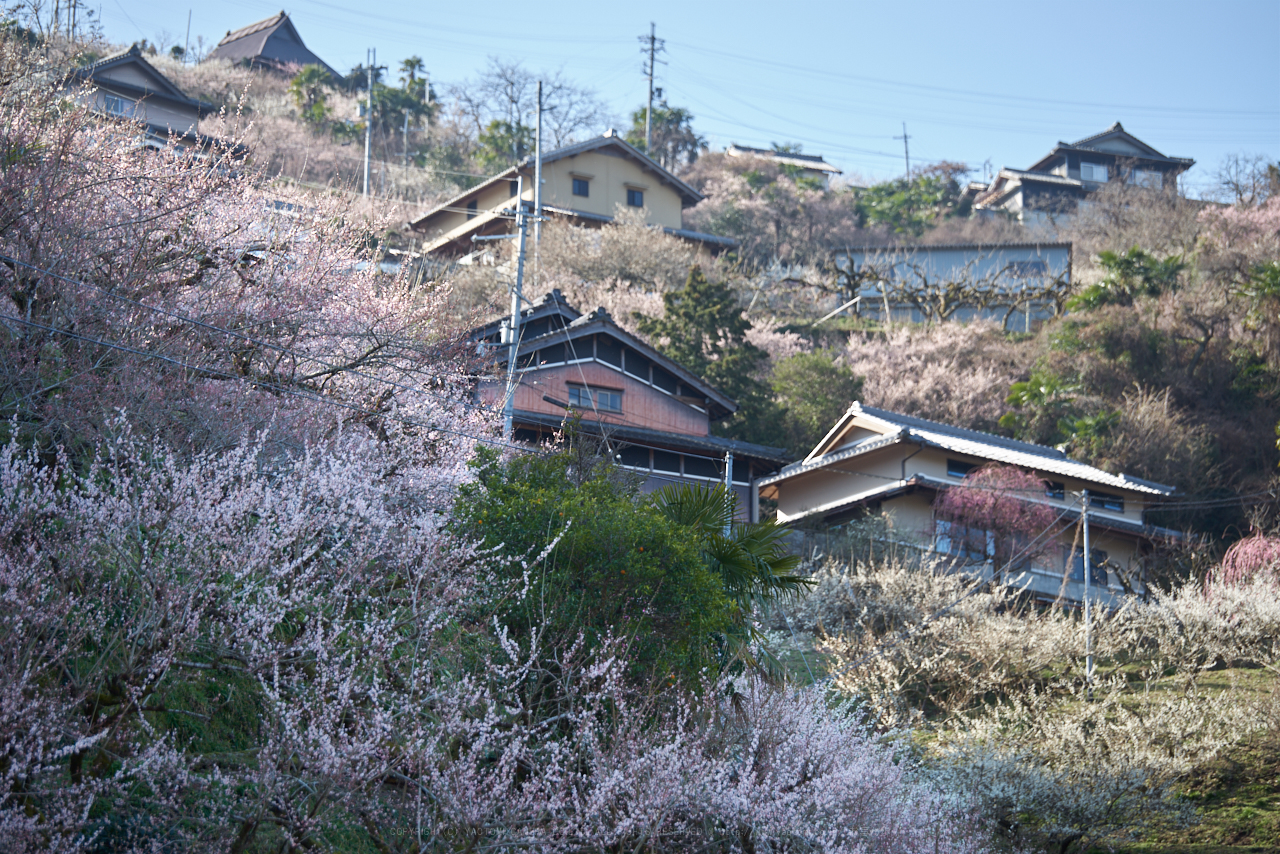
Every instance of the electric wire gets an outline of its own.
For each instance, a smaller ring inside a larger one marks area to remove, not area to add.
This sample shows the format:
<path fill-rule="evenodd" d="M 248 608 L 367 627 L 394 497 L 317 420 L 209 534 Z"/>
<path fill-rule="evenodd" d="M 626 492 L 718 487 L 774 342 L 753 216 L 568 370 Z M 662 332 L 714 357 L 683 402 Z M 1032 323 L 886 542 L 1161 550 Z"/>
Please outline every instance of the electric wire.
<path fill-rule="evenodd" d="M 903 628 L 895 637 L 881 642 L 859 658 L 845 664 L 824 678 L 824 682 L 831 683 L 847 672 L 856 669 L 866 662 L 906 640 L 917 631 L 923 628 L 981 590 L 984 584 L 979 581 L 950 603 L 937 610 L 915 625 Z M 1012 564 L 1029 554 L 1039 540 L 1056 528 L 1059 524 L 1075 507 L 1078 501 L 1073 501 L 1071 505 L 1063 509 L 1059 515 L 1023 548 L 1006 562 L 1006 566 Z"/>

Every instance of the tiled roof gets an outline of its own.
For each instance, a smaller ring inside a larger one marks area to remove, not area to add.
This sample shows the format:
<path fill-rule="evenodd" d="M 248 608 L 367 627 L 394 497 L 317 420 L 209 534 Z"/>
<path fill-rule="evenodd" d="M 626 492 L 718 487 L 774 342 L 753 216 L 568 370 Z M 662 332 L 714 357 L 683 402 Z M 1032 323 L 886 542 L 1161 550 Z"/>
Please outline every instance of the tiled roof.
<path fill-rule="evenodd" d="M 860 416 L 878 421 L 891 429 L 882 437 L 873 437 L 848 449 L 825 454 L 812 454 L 801 463 L 789 467 L 780 474 L 797 474 L 898 442 L 920 443 L 955 453 L 1104 485 L 1108 487 L 1153 495 L 1168 495 L 1175 491 L 1174 487 L 1120 474 L 1113 474 L 1070 458 L 1056 448 L 1021 441 L 867 406 L 855 402 L 825 440 L 824 444 L 836 440 L 844 425 Z"/>
<path fill-rule="evenodd" d="M 840 252 L 879 252 L 896 253 L 908 251 L 915 252 L 967 250 L 994 251 L 1005 249 L 1071 249 L 1073 244 L 1069 241 L 1044 241 L 1038 242 L 961 243 L 935 244 L 895 244 L 856 246 L 848 247 Z"/>
<path fill-rule="evenodd" d="M 733 156 L 739 153 L 746 155 L 764 158 L 778 162 L 803 168 L 835 174 L 842 174 L 841 170 L 825 161 L 821 155 L 810 155 L 749 147 L 731 143 L 725 153 Z"/>
<path fill-rule="evenodd" d="M 656 444 L 705 451 L 720 457 L 727 451 L 740 456 L 753 457 L 777 463 L 787 461 L 791 457 L 784 449 L 769 447 L 711 435 L 701 436 L 663 431 L 640 427 L 603 422 L 610 436 L 625 442 L 629 439 L 637 443 Z M 520 410 L 516 410 L 513 419 L 516 423 L 536 424 L 540 426 L 558 428 L 563 420 L 557 416 Z M 583 427 L 596 430 L 601 430 L 601 422 L 584 418 L 581 423 Z"/>
<path fill-rule="evenodd" d="M 1082 188 L 1085 184 L 1080 180 L 1047 173 L 1007 168 L 1001 168 L 1001 174 L 1010 177 L 1016 178 L 1022 181 L 1034 181 Z"/>
<path fill-rule="evenodd" d="M 281 12 L 269 18 L 228 33 L 219 43 L 219 46 L 232 42 L 261 31 L 272 28 L 283 22 L 287 16 L 285 12 Z"/>

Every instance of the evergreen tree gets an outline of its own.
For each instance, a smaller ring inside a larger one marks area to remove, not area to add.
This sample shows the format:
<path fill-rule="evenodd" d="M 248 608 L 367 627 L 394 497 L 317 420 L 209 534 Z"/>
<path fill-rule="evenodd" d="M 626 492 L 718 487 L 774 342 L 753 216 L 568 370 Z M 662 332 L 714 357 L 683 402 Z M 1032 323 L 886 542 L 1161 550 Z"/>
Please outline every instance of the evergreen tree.
<path fill-rule="evenodd" d="M 770 387 L 760 378 L 768 363 L 768 355 L 745 338 L 751 326 L 731 289 L 724 282 L 711 282 L 696 264 L 691 270 L 684 289 L 664 294 L 664 316 L 658 319 L 636 314 L 640 331 L 654 340 L 656 349 L 735 400 L 740 406 L 734 416 L 715 425 L 716 433 L 727 437 L 774 445 L 786 443 L 781 428 L 782 412 L 772 399 Z"/>

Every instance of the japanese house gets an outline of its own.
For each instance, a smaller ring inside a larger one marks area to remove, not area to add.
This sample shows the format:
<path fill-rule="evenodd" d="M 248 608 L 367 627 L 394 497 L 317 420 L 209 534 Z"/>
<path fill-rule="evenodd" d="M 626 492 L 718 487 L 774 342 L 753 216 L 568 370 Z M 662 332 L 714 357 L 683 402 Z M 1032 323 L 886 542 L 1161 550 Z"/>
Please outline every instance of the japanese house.
<path fill-rule="evenodd" d="M 725 154 L 730 157 L 759 158 L 786 167 L 791 167 L 795 176 L 813 179 L 828 187 L 831 176 L 842 174 L 841 170 L 825 161 L 821 155 L 804 154 L 797 151 L 782 151 L 774 149 L 762 149 L 732 143 L 725 149 Z"/>
<path fill-rule="evenodd" d="M 717 250 L 737 245 L 733 239 L 683 229 L 683 210 L 702 200 L 703 196 L 611 130 L 600 136 L 543 154 L 543 189 L 541 201 L 544 215 L 564 219 L 581 226 L 596 227 L 612 221 L 619 209 L 637 211 L 647 224 L 660 227 L 667 233 Z M 533 185 L 535 166 L 532 156 L 520 163 L 459 194 L 409 223 L 412 230 L 425 236 L 424 252 L 446 257 L 465 258 L 477 251 L 472 238 L 509 233 L 518 201 L 534 202 Z"/>
<path fill-rule="evenodd" d="M 671 483 L 724 484 L 727 456 L 732 456 L 732 487 L 737 496 L 740 517 L 754 521 L 759 518 L 755 481 L 778 470 L 790 457 L 782 450 L 711 435 L 711 423 L 736 412 L 737 403 L 618 326 L 602 308 L 585 315 L 572 308 L 556 290 L 522 312 L 514 401 L 514 439 L 536 443 L 559 431 L 568 416 L 580 415 L 582 430 L 607 437 L 620 464 L 643 478 L 643 491 L 652 491 Z M 506 319 L 482 327 L 472 334 L 479 347 L 493 354 L 498 371 L 493 379 L 482 381 L 477 392 L 483 402 L 500 407 L 504 403 L 509 345 L 504 343 Z"/>
<path fill-rule="evenodd" d="M 953 557 L 963 564 L 983 565 L 989 556 L 973 552 L 971 536 L 963 547 L 944 522 L 934 519 L 933 502 L 939 492 L 962 484 L 967 473 L 990 462 L 1012 466 L 1043 478 L 1044 495 L 1025 498 L 1059 510 L 1063 528 L 1050 543 L 1019 566 L 1030 593 L 1039 598 L 1082 601 L 1084 593 L 1084 559 L 1070 523 L 1079 520 L 1082 492 L 1088 490 L 1091 534 L 1091 599 L 1107 600 L 1119 597 L 1125 590 L 1142 591 L 1143 560 L 1157 541 L 1177 538 L 1179 533 L 1146 523 L 1146 512 L 1172 493 L 1175 488 L 1122 474 L 1112 474 L 1074 460 L 1055 449 L 874 408 L 856 402 L 806 458 L 756 482 L 761 496 L 776 501 L 778 520 L 800 527 L 831 528 L 870 513 L 883 514 L 898 543 L 924 552 Z"/>
<path fill-rule="evenodd" d="M 106 57 L 90 65 L 74 69 L 68 75 L 67 81 L 87 87 L 81 97 L 99 114 L 107 118 L 135 122 L 144 129 L 143 145 L 164 150 L 173 140 L 179 147 L 202 152 L 219 146 L 227 149 L 234 156 L 243 157 L 248 151 L 242 146 L 233 146 L 218 139 L 202 135 L 198 129 L 201 118 L 217 111 L 215 105 L 189 97 L 175 84 L 147 61 L 138 46 L 134 45 L 126 51 Z"/>
<path fill-rule="evenodd" d="M 972 182 L 965 191 L 977 211 L 999 211 L 1013 215 L 1023 222 L 1033 223 L 1073 214 L 1081 201 L 1108 183 L 1122 183 L 1169 193 L 1176 193 L 1177 177 L 1195 164 L 1192 158 L 1167 156 L 1128 132 L 1117 122 L 1104 131 L 1070 143 L 1060 141 L 1049 153 L 1025 170 L 1002 168 L 990 183 Z"/>
<path fill-rule="evenodd" d="M 229 31 L 204 61 L 221 60 L 265 67 L 286 72 L 307 65 L 317 65 L 324 69 L 336 79 L 343 77 L 306 47 L 300 35 L 287 14 L 282 11 L 276 15 L 234 31 Z"/>

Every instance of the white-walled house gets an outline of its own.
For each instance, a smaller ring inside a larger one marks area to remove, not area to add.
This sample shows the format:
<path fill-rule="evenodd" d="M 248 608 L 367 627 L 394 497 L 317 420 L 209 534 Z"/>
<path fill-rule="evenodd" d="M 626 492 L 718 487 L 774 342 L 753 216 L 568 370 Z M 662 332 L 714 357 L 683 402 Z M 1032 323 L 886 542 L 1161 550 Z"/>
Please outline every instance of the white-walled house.
<path fill-rule="evenodd" d="M 967 559 L 934 520 L 933 501 L 939 492 L 960 484 L 971 470 L 989 463 L 1005 464 L 1039 476 L 1045 484 L 1045 495 L 1028 498 L 1059 510 L 1064 527 L 1080 519 L 1081 493 L 1088 490 L 1094 589 L 1091 596 L 1103 601 L 1120 595 L 1126 586 L 1142 591 L 1143 559 L 1159 539 L 1177 539 L 1179 533 L 1147 524 L 1145 512 L 1175 491 L 1173 487 L 1102 470 L 1071 459 L 1057 449 L 947 425 L 855 403 L 808 457 L 758 481 L 759 497 L 776 501 L 778 520 L 799 527 L 831 528 L 870 513 L 884 514 L 896 540 L 923 550 Z M 1068 527 L 1053 543 L 1021 567 L 1029 592 L 1040 598 L 1082 601 L 1084 584 L 1083 551 Z"/>

